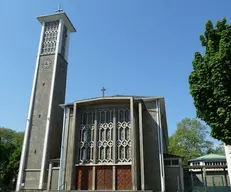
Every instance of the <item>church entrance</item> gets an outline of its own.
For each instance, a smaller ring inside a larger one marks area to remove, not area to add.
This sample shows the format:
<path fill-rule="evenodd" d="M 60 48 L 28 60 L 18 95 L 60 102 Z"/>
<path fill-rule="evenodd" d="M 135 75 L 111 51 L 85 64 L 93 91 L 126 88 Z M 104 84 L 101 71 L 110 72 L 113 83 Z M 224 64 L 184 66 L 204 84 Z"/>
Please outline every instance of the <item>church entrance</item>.
<path fill-rule="evenodd" d="M 96 166 L 95 169 L 95 177 L 93 177 L 92 171 L 93 167 L 91 166 L 80 166 L 82 167 L 77 167 L 77 190 L 92 190 L 93 180 L 94 179 L 95 179 L 95 190 L 112 190 L 113 188 L 113 167 L 111 166 Z M 118 165 L 120 166 L 116 166 L 115 179 L 114 184 L 115 184 L 114 188 L 117 190 L 131 190 L 132 188 L 132 181 L 131 166 L 129 165 Z"/>

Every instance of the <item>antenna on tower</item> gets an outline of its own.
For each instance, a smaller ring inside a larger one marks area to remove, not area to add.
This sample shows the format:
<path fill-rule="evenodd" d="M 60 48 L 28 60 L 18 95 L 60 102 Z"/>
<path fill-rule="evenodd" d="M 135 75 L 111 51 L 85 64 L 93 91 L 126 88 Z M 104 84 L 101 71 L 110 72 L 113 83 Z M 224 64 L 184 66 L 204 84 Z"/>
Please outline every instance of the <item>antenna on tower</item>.
<path fill-rule="evenodd" d="M 58 8 L 55 12 L 61 13 L 59 12 L 63 12 L 63 9 L 61 9 L 61 5 L 60 4 Z"/>

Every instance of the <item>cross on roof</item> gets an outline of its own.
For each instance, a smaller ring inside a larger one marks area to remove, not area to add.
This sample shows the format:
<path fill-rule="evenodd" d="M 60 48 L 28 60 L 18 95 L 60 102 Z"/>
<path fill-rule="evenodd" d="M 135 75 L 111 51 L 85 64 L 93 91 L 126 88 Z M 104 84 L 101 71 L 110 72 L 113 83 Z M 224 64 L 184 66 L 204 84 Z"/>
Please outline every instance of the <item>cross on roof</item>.
<path fill-rule="evenodd" d="M 61 6 L 60 4 L 58 8 L 55 12 L 61 13 L 60 12 L 64 11 L 63 10 L 62 8 L 61 10 Z"/>
<path fill-rule="evenodd" d="M 102 91 L 102 95 L 104 98 L 105 94 L 106 88 L 105 90 L 104 86 L 101 90 Z"/>

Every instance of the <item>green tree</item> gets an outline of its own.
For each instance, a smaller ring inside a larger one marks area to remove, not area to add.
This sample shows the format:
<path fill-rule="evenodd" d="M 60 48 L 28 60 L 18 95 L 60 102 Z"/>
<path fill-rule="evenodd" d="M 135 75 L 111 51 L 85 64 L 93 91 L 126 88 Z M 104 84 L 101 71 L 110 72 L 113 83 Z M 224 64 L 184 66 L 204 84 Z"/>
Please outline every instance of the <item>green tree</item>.
<path fill-rule="evenodd" d="M 190 92 L 193 98 L 197 116 L 199 118 L 206 122 L 211 128 L 211 136 L 217 139 L 222 141 L 227 144 L 231 144 L 231 25 L 227 24 L 225 18 L 221 21 L 217 21 L 215 28 L 210 20 L 206 23 L 204 35 L 200 35 L 201 45 L 205 48 L 205 52 L 202 56 L 202 54 L 196 51 L 193 62 L 193 70 L 189 76 Z"/>
<path fill-rule="evenodd" d="M 14 187 L 19 167 L 21 153 L 21 149 L 23 141 L 23 133 L 21 132 L 17 132 L 6 128 L 0 127 L 0 185 L 3 186 L 14 189 Z"/>
<path fill-rule="evenodd" d="M 213 152 L 213 153 L 221 155 L 225 155 L 224 145 L 221 143 L 220 144 L 216 146 Z"/>
<path fill-rule="evenodd" d="M 207 126 L 203 125 L 200 121 L 194 118 L 193 119 L 187 118 L 186 118 L 177 124 L 177 128 L 175 133 L 169 137 L 169 142 L 168 153 L 184 157 L 183 161 L 183 165 L 184 167 L 188 165 L 188 160 L 198 157 L 207 153 L 209 149 L 213 148 L 213 143 L 210 141 L 208 141 L 209 134 Z"/>
<path fill-rule="evenodd" d="M 201 119 L 207 123 L 211 128 L 211 136 L 225 143 L 225 152 L 227 161 L 229 177 L 231 183 L 231 112 L 231 44 L 231 25 L 227 24 L 225 17 L 222 21 L 217 21 L 215 28 L 211 21 L 207 21 L 204 34 L 200 36 L 201 43 L 205 50 L 204 55 L 196 51 L 193 63 L 193 70 L 189 76 L 190 92 L 193 98 L 196 109 L 197 117 Z"/>

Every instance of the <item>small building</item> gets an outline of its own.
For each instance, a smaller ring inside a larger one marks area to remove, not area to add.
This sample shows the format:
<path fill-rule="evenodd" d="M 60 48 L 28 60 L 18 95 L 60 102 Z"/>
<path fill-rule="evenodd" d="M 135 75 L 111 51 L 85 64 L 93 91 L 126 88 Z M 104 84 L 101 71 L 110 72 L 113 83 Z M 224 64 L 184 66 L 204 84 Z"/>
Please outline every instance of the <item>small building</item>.
<path fill-rule="evenodd" d="M 184 190 L 184 177 L 182 163 L 182 157 L 170 154 L 164 154 L 164 162 L 165 178 L 166 188 L 166 192 L 183 192 Z"/>
<path fill-rule="evenodd" d="M 225 155 L 212 154 L 208 154 L 194 159 L 189 160 L 189 165 L 188 170 L 190 174 L 191 178 L 191 187 L 194 189 L 200 190 L 202 188 L 206 191 L 214 191 L 215 188 L 217 192 L 218 191 L 221 191 L 226 190 L 229 185 L 228 173 Z"/>

